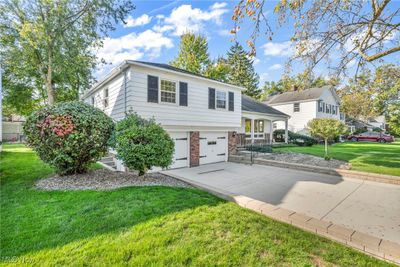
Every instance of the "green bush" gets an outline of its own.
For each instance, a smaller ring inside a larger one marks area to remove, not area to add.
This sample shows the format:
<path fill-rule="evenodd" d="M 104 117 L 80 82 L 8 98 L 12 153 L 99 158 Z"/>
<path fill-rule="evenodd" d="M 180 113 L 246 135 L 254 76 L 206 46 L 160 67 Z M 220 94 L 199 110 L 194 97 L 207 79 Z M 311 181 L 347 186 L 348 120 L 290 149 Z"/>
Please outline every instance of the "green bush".
<path fill-rule="evenodd" d="M 114 125 L 112 120 L 100 110 L 82 102 L 67 102 L 44 108 L 33 113 L 28 118 L 24 125 L 24 132 L 27 138 L 27 142 L 38 154 L 42 160 L 55 168 L 57 173 L 62 175 L 69 174 L 83 173 L 87 170 L 89 165 L 97 160 L 107 152 L 107 142 L 113 130 Z"/>
<path fill-rule="evenodd" d="M 304 135 L 292 132 L 293 131 L 288 131 L 288 142 L 294 144 L 301 146 L 312 146 L 313 144 L 317 144 L 317 140 L 316 139 L 309 136 Z M 276 142 L 284 142 L 285 130 L 281 129 L 273 131 L 273 136 Z"/>
<path fill-rule="evenodd" d="M 126 118 L 117 123 L 115 135 L 116 143 L 116 149 L 119 160 L 120 158 L 124 163 L 129 169 L 137 170 L 141 176 L 154 166 L 166 168 L 171 164 L 174 151 L 174 142 L 163 128 L 153 120 L 146 120 L 140 117 L 136 114 L 129 114 Z"/>

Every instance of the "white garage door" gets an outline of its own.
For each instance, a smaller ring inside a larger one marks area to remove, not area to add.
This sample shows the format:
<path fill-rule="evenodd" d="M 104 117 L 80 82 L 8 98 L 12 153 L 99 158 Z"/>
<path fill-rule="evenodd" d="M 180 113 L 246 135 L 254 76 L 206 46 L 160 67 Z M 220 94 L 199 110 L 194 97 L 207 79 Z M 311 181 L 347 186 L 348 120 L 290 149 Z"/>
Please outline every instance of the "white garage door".
<path fill-rule="evenodd" d="M 174 141 L 175 143 L 175 150 L 173 158 L 173 162 L 171 166 L 168 168 L 178 168 L 185 167 L 189 166 L 188 145 L 189 144 L 188 139 L 188 133 L 186 132 L 170 132 L 169 134 Z"/>
<path fill-rule="evenodd" d="M 209 163 L 225 161 L 227 160 L 228 148 L 228 136 L 227 132 L 200 132 L 200 164 L 204 164 Z"/>

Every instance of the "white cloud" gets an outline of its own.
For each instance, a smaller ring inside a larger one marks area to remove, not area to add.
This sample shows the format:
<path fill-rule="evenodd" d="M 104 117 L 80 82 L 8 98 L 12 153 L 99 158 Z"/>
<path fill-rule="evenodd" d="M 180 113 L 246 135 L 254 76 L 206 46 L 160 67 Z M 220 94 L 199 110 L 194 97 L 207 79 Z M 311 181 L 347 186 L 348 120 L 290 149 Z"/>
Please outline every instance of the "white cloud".
<path fill-rule="evenodd" d="M 267 69 L 272 70 L 277 70 L 282 69 L 282 65 L 280 64 L 274 64 Z"/>
<path fill-rule="evenodd" d="M 253 65 L 255 65 L 259 64 L 259 63 L 261 60 L 259 58 L 255 57 L 253 59 Z"/>
<path fill-rule="evenodd" d="M 291 56 L 293 53 L 293 48 L 290 41 L 285 41 L 287 42 L 282 42 L 278 43 L 270 42 L 267 43 L 260 47 L 263 49 L 265 57 L 266 56 Z"/>
<path fill-rule="evenodd" d="M 173 44 L 172 39 L 164 36 L 160 33 L 151 30 L 147 30 L 138 34 L 134 33 L 130 33 L 126 35 L 116 38 L 106 38 L 104 41 L 104 45 L 97 53 L 98 57 L 104 59 L 107 63 L 111 63 L 111 65 L 115 65 L 123 61 L 128 59 L 135 60 L 140 59 L 146 54 L 150 58 L 155 58 L 159 56 L 162 48 L 172 48 Z"/>
<path fill-rule="evenodd" d="M 227 3 L 225 2 L 217 2 L 213 4 L 210 8 L 211 10 L 212 8 L 212 10 L 225 8 L 227 5 Z"/>
<path fill-rule="evenodd" d="M 126 24 L 123 25 L 124 28 L 140 26 L 146 25 L 147 24 L 151 22 L 152 17 L 151 17 L 146 14 L 144 14 L 137 18 L 134 18 L 131 16 L 128 17 L 126 21 Z"/>
<path fill-rule="evenodd" d="M 222 25 L 222 15 L 230 11 L 224 7 L 228 4 L 224 3 L 219 3 L 217 2 L 210 6 L 208 10 L 202 10 L 198 8 L 193 8 L 192 5 L 185 4 L 173 9 L 170 15 L 164 18 L 160 17 L 160 23 L 154 27 L 154 30 L 160 32 L 168 31 L 172 31 L 172 35 L 179 36 L 188 31 L 198 33 L 205 29 L 205 23 L 209 21 L 213 22 L 218 25 Z"/>
<path fill-rule="evenodd" d="M 260 79 L 260 84 L 264 84 L 264 83 L 268 78 L 269 80 L 269 74 L 267 73 L 263 73 L 259 75 Z"/>

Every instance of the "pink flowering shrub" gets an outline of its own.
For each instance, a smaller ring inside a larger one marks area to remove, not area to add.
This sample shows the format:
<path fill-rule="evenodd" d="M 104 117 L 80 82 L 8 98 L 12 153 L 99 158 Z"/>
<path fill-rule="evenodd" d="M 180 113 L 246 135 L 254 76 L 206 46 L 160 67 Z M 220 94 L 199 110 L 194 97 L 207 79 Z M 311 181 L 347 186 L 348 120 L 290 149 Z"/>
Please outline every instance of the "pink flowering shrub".
<path fill-rule="evenodd" d="M 27 119 L 24 125 L 24 132 L 27 138 L 28 145 L 32 147 L 43 161 L 54 167 L 59 174 L 63 174 L 82 173 L 86 171 L 91 163 L 96 161 L 107 152 L 108 147 L 107 143 L 110 137 L 114 127 L 112 120 L 100 110 L 84 103 L 80 102 L 67 102 L 42 109 L 31 114 Z"/>

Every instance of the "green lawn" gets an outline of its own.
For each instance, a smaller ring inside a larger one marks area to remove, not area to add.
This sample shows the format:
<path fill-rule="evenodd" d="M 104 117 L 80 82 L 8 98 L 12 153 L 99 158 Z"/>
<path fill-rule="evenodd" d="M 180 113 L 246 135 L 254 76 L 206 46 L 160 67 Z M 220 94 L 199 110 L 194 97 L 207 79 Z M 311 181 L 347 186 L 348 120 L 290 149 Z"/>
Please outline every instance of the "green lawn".
<path fill-rule="evenodd" d="M 204 266 L 263 266 L 267 265 L 294 266 L 330 265 L 351 266 L 389 266 L 390 264 L 380 261 L 341 245 L 268 218 L 217 198 L 205 192 L 195 189 L 159 187 L 134 187 L 104 192 L 91 191 L 49 192 L 35 190 L 32 186 L 34 180 L 52 173 L 52 169 L 40 162 L 32 151 L 21 145 L 4 145 L 1 157 L 1 259 L 3 264 L 13 262 L 17 264 L 23 262 L 39 266 L 56 265 L 90 265 L 177 266 L 189 265 Z"/>
<path fill-rule="evenodd" d="M 367 142 L 351 142 L 339 143 L 329 146 L 329 155 L 335 159 L 347 161 L 351 163 L 354 170 L 400 176 L 400 142 L 398 142 L 384 144 Z M 315 145 L 311 147 L 301 147 L 297 146 L 293 147 L 284 147 L 274 148 L 274 151 L 303 153 L 323 157 L 324 155 L 324 145 Z"/>

